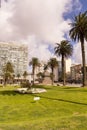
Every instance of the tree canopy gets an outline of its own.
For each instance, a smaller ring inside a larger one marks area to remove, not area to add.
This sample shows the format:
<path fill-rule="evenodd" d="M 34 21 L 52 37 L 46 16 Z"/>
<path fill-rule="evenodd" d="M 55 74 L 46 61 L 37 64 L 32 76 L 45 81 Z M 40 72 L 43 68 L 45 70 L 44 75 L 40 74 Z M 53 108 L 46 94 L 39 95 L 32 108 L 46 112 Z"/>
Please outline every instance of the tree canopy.
<path fill-rule="evenodd" d="M 57 56 L 61 56 L 62 57 L 61 62 L 62 60 L 62 73 L 63 81 L 63 85 L 65 85 L 65 58 L 67 58 L 71 56 L 73 52 L 73 47 L 70 43 L 70 42 L 66 40 L 62 40 L 60 43 L 56 43 L 56 47 L 54 48 L 55 52 L 55 53 Z"/>
<path fill-rule="evenodd" d="M 84 41 L 86 40 L 87 42 L 87 11 L 83 12 L 85 13 L 79 13 L 79 15 L 75 16 L 72 23 L 70 23 L 71 27 L 69 34 L 72 40 L 76 41 L 77 40 L 81 42 L 82 57 L 82 61 L 83 71 L 83 86 L 87 85 L 86 84 L 86 70 L 85 65 L 86 67 L 85 62 L 85 52 Z"/>

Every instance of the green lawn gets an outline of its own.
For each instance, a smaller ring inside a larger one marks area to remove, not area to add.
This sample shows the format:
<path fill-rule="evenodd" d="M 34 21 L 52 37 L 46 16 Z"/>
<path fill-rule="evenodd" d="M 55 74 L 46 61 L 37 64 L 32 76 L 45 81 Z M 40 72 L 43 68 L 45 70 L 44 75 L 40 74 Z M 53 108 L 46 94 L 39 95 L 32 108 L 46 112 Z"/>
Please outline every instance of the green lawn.
<path fill-rule="evenodd" d="M 46 93 L 36 94 L 19 94 L 13 91 L 17 88 L 12 87 L 8 87 L 4 88 L 0 87 L 0 130 L 87 130 L 87 88 L 75 88 L 67 87 L 49 86 L 40 86 L 38 87 L 43 87 L 47 89 L 47 91 Z M 33 100 L 35 96 L 39 96 L 40 98 L 40 100 L 39 101 L 35 101 Z"/>

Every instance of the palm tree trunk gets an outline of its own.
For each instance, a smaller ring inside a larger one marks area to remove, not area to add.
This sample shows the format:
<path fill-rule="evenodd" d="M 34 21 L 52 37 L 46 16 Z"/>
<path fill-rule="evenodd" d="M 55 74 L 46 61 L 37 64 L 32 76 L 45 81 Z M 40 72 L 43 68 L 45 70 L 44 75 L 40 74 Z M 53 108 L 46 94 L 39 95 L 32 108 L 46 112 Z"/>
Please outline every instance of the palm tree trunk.
<path fill-rule="evenodd" d="M 63 87 L 65 84 L 65 64 L 64 55 L 62 55 L 62 71 L 63 83 Z"/>
<path fill-rule="evenodd" d="M 33 84 L 34 86 L 35 78 L 35 67 L 33 65 Z"/>
<path fill-rule="evenodd" d="M 53 74 L 54 70 L 52 67 L 52 86 L 54 83 L 54 72 Z"/>
<path fill-rule="evenodd" d="M 6 86 L 6 78 L 4 78 L 4 86 Z"/>
<path fill-rule="evenodd" d="M 81 43 L 82 56 L 82 65 L 83 77 L 82 79 L 83 83 L 82 87 L 84 87 L 86 84 L 86 73 L 85 60 L 85 53 L 84 44 L 84 40 L 82 40 Z"/>
<path fill-rule="evenodd" d="M 34 84 L 34 73 L 33 75 L 33 86 Z"/>

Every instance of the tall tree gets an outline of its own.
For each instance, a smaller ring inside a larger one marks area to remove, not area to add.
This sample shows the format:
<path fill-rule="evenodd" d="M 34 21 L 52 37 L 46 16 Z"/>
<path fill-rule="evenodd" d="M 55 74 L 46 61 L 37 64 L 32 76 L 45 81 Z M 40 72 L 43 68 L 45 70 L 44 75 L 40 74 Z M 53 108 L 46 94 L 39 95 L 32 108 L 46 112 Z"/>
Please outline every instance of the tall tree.
<path fill-rule="evenodd" d="M 58 60 L 57 62 L 56 58 L 52 58 L 48 61 L 48 65 L 51 69 L 51 76 L 50 74 L 52 81 L 52 86 L 54 82 L 54 68 L 58 66 Z"/>
<path fill-rule="evenodd" d="M 13 77 L 14 70 L 12 64 L 10 62 L 6 62 L 8 63 L 4 66 L 3 71 L 4 80 L 4 84 L 6 84 L 8 80 L 12 79 Z"/>
<path fill-rule="evenodd" d="M 38 81 L 41 82 L 42 82 L 44 77 L 44 73 L 43 72 L 39 72 L 38 74 L 37 72 Z"/>
<path fill-rule="evenodd" d="M 17 76 L 18 80 L 20 78 L 20 74 L 18 72 Z"/>
<path fill-rule="evenodd" d="M 44 64 L 44 70 L 45 72 L 48 68 L 48 64 Z"/>
<path fill-rule="evenodd" d="M 27 71 L 24 71 L 23 76 L 26 81 L 26 78 L 28 75 Z"/>
<path fill-rule="evenodd" d="M 54 48 L 55 52 L 55 53 L 57 56 L 61 56 L 62 58 L 61 63 L 62 61 L 62 75 L 63 81 L 63 85 L 65 85 L 65 58 L 67 58 L 71 56 L 73 51 L 73 46 L 69 43 L 70 42 L 66 40 L 62 40 L 59 45 L 59 43 L 56 43 L 56 47 Z"/>
<path fill-rule="evenodd" d="M 33 85 L 35 81 L 35 68 L 40 65 L 38 58 L 34 57 L 33 57 L 31 61 L 30 60 L 29 65 L 32 65 L 32 69 L 33 79 Z"/>
<path fill-rule="evenodd" d="M 17 78 L 18 83 L 20 80 L 19 79 L 21 76 L 19 72 L 17 75 L 18 80 Z"/>
<path fill-rule="evenodd" d="M 87 42 L 87 11 L 83 13 L 79 13 L 79 15 L 75 16 L 72 23 L 70 23 L 71 27 L 72 27 L 69 33 L 70 36 L 72 40 L 76 41 L 77 40 L 81 42 L 81 46 L 82 56 L 82 61 L 83 75 L 83 88 L 86 84 L 86 75 L 85 60 L 85 54 L 84 41 L 86 40 Z"/>

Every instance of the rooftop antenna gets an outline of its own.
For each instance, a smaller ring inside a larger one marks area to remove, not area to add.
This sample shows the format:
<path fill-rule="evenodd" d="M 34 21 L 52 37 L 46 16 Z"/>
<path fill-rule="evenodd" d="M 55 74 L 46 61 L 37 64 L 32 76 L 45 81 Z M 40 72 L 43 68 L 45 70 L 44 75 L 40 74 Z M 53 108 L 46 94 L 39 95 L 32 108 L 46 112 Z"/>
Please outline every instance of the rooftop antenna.
<path fill-rule="evenodd" d="M 0 0 L 0 9 L 1 7 L 2 0 Z M 4 0 L 6 2 L 9 0 Z"/>

